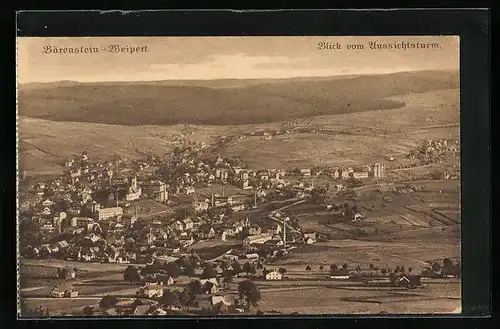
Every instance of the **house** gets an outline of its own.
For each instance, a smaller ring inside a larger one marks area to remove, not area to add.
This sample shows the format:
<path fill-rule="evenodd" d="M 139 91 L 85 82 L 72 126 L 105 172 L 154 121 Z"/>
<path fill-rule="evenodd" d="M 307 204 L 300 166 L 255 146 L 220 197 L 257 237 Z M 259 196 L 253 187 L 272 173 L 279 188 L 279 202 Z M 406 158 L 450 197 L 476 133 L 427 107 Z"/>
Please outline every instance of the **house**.
<path fill-rule="evenodd" d="M 74 164 L 74 159 L 68 159 L 65 163 L 65 167 L 72 167 Z"/>
<path fill-rule="evenodd" d="M 229 172 L 228 169 L 222 168 L 218 168 L 220 169 L 216 169 L 216 173 L 215 175 L 216 179 L 222 180 L 223 181 L 228 180 L 229 176 Z"/>
<path fill-rule="evenodd" d="M 249 234 L 252 235 L 257 235 L 261 234 L 261 230 L 260 226 L 254 225 L 255 226 L 251 226 L 248 230 Z"/>
<path fill-rule="evenodd" d="M 173 224 L 173 228 L 178 231 L 182 231 L 184 230 L 184 226 L 183 222 L 182 222 L 178 220 L 179 221 L 174 222 Z"/>
<path fill-rule="evenodd" d="M 163 182 L 158 180 L 154 180 L 149 182 L 143 183 L 141 184 L 142 192 L 146 197 L 154 200 L 158 202 L 163 202 L 167 200 L 168 200 L 168 193 L 166 189 L 166 184 Z"/>
<path fill-rule="evenodd" d="M 158 284 L 163 285 L 171 285 L 174 283 L 174 279 L 170 276 L 165 274 L 157 274 L 156 279 L 158 283 Z"/>
<path fill-rule="evenodd" d="M 149 298 L 156 297 L 162 297 L 163 295 L 163 285 L 152 284 L 151 285 L 147 285 L 139 289 L 136 294 L 139 297 Z"/>
<path fill-rule="evenodd" d="M 88 228 L 88 225 L 93 223 L 94 221 L 94 219 L 86 217 L 74 217 L 70 219 L 70 226 L 75 227 L 81 227 Z"/>
<path fill-rule="evenodd" d="M 189 218 L 187 218 L 183 220 L 184 228 L 185 230 L 189 230 L 193 229 L 193 221 Z"/>
<path fill-rule="evenodd" d="M 397 285 L 405 287 L 409 289 L 415 288 L 421 286 L 421 276 L 419 275 L 404 275 L 397 280 Z"/>
<path fill-rule="evenodd" d="M 282 274 L 276 271 L 271 271 L 265 275 L 266 280 L 282 280 Z"/>
<path fill-rule="evenodd" d="M 368 178 L 368 172 L 353 172 L 353 178 L 358 179 L 364 179 Z"/>
<path fill-rule="evenodd" d="M 72 284 L 67 282 L 63 282 L 65 283 L 60 283 L 55 285 L 51 292 L 51 296 L 58 298 L 63 298 L 64 297 L 69 298 L 78 296 L 78 291 L 74 288 Z"/>
<path fill-rule="evenodd" d="M 241 202 L 238 202 L 231 206 L 232 211 L 236 212 L 237 211 L 243 211 L 245 209 L 245 205 Z"/>
<path fill-rule="evenodd" d="M 183 193 L 187 194 L 185 195 L 190 195 L 195 193 L 195 191 L 194 187 L 190 186 L 187 186 L 182 189 Z"/>
<path fill-rule="evenodd" d="M 227 306 L 232 306 L 234 303 L 234 298 L 230 298 L 233 296 L 228 296 L 226 297 L 218 295 L 216 295 L 211 297 L 211 303 L 214 307 L 221 303 Z"/>
<path fill-rule="evenodd" d="M 216 278 L 210 278 L 208 279 L 204 279 L 200 280 L 201 286 L 201 290 L 207 294 L 214 294 L 218 292 L 219 288 L 219 284 Z"/>
<path fill-rule="evenodd" d="M 67 248 L 69 247 L 69 243 L 65 240 L 61 240 L 63 241 L 59 241 L 54 245 L 59 249 L 57 250 L 62 250 Z"/>
<path fill-rule="evenodd" d="M 208 202 L 204 201 L 194 202 L 194 210 L 197 212 L 201 212 L 207 210 L 209 206 Z"/>
<path fill-rule="evenodd" d="M 305 242 L 307 244 L 313 244 L 317 241 L 316 240 L 310 237 L 306 239 Z"/>

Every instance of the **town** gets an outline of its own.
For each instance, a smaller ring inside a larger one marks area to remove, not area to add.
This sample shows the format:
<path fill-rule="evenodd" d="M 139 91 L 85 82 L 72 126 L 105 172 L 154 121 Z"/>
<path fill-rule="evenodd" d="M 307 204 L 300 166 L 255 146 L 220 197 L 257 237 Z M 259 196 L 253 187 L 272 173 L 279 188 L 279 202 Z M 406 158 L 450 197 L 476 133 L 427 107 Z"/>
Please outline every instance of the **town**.
<path fill-rule="evenodd" d="M 460 263 L 447 258 L 432 262 L 419 271 L 399 265 L 394 268 L 384 265 L 370 263 L 367 268 L 346 263 L 325 265 L 308 264 L 300 274 L 293 273 L 284 265 L 302 247 L 333 239 L 331 234 L 305 227 L 294 209 L 308 204 L 323 212 L 327 225 L 355 225 L 345 233 L 359 238 L 369 233 L 360 224 L 369 219 L 370 209 L 359 205 L 356 199 L 362 190 L 373 188 L 398 195 L 419 191 L 418 177 L 411 177 L 411 169 L 439 162 L 442 156 L 458 155 L 458 141 L 448 140 L 427 141 L 407 155 L 407 165 L 391 165 L 394 159 L 390 156 L 377 162 L 355 167 L 320 167 L 254 170 L 249 168 L 238 158 L 219 156 L 216 148 L 230 137 L 222 136 L 211 145 L 199 144 L 180 139 L 173 151 L 162 158 L 150 155 L 138 160 L 113 157 L 106 161 L 96 161 L 86 152 L 65 161 L 63 174 L 56 179 L 32 182 L 23 172 L 20 177 L 19 219 L 20 253 L 23 260 L 44 262 L 59 261 L 61 265 L 47 276 L 53 278 L 50 293 L 40 296 L 35 288 L 25 290 L 26 298 L 76 299 L 86 294 L 78 289 L 85 264 L 102 264 L 117 269 L 122 282 L 120 289 L 99 295 L 97 303 L 75 308 L 70 313 L 84 315 L 248 314 L 251 310 L 259 312 L 260 281 L 294 282 L 307 279 L 319 282 L 355 282 L 362 285 L 411 289 L 422 287 L 426 278 L 455 278 L 460 276 Z M 425 176 L 430 180 L 457 180 L 460 174 L 458 169 Z M 267 139 L 273 138 L 279 131 L 251 133 Z M 416 219 L 406 218 L 411 224 L 432 226 Z M 33 312 L 41 316 L 49 314 L 41 307 Z M 445 217 L 436 220 L 448 225 L 455 223 Z M 241 134 L 230 138 L 247 138 Z M 383 195 L 383 200 L 390 201 L 390 197 Z"/>

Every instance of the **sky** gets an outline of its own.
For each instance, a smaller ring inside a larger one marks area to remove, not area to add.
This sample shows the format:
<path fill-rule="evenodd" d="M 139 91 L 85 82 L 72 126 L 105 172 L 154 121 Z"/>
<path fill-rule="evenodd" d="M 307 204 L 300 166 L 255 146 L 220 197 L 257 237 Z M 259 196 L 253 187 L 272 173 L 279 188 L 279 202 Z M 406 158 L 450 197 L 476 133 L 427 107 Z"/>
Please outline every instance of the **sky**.
<path fill-rule="evenodd" d="M 17 74 L 19 83 L 38 82 L 49 82 L 67 80 L 86 82 L 124 81 L 235 79 L 269 78 L 278 79 L 283 78 L 391 73 L 404 71 L 450 69 L 459 69 L 459 38 L 454 36 L 444 36 L 408 37 L 403 36 L 385 37 L 369 37 L 330 36 L 326 37 L 119 37 L 17 38 Z M 369 49 L 369 42 L 391 44 L 404 42 L 439 43 L 439 49 L 379 50 Z M 99 53 L 89 54 L 44 54 L 44 46 L 55 48 L 96 47 L 100 49 Z M 147 46 L 147 52 L 133 53 L 111 53 L 101 50 L 116 44 L 123 46 Z M 343 45 L 341 50 L 318 50 L 318 42 Z M 364 44 L 364 50 L 346 48 L 348 44 Z"/>

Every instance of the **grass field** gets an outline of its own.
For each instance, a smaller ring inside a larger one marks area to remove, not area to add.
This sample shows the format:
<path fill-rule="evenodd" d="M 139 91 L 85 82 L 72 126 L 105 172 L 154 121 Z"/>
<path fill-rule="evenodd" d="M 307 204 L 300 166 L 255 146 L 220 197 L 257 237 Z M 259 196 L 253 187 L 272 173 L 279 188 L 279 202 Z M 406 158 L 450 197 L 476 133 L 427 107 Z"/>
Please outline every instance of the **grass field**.
<path fill-rule="evenodd" d="M 269 291 L 262 290 L 262 300 L 258 308 L 265 312 L 276 310 L 281 313 L 288 314 L 295 312 L 302 314 L 378 314 L 382 313 L 395 314 L 451 313 L 461 306 L 459 282 L 441 282 L 426 285 L 423 289 L 407 290 L 402 290 L 395 288 L 348 287 L 336 286 L 332 284 L 326 284 L 322 287 L 313 287 L 304 286 L 294 289 L 277 289 Z"/>

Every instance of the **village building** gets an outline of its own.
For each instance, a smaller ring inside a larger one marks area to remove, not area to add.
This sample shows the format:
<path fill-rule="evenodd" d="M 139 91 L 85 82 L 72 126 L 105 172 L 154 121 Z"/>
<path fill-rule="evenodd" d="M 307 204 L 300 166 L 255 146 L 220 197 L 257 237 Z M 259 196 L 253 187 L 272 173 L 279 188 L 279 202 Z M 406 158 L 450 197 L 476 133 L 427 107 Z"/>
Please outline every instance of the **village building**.
<path fill-rule="evenodd" d="M 143 194 L 148 198 L 152 199 L 158 202 L 163 202 L 168 200 L 168 193 L 166 188 L 166 184 L 164 182 L 157 180 L 153 180 L 153 181 L 142 183 L 141 186 Z"/>
<path fill-rule="evenodd" d="M 184 230 L 189 230 L 193 229 L 193 225 L 194 225 L 193 221 L 189 218 L 187 218 L 182 221 L 182 222 L 184 226 Z"/>
<path fill-rule="evenodd" d="M 271 271 L 265 275 L 266 280 L 282 280 L 282 274 L 276 271 Z"/>
<path fill-rule="evenodd" d="M 368 174 L 370 173 L 367 172 L 353 172 L 353 173 L 352 177 L 356 179 L 364 179 L 368 178 Z"/>
<path fill-rule="evenodd" d="M 162 297 L 163 295 L 163 285 L 152 284 L 151 285 L 147 285 L 139 289 L 136 294 L 139 297 L 149 298 L 156 297 Z"/>
<path fill-rule="evenodd" d="M 64 282 L 62 283 L 56 284 L 53 288 L 51 292 L 52 297 L 60 298 L 67 297 L 65 298 L 77 297 L 78 295 L 78 291 L 74 288 L 72 284 L 68 282 Z"/>
<path fill-rule="evenodd" d="M 123 208 L 121 207 L 111 207 L 109 208 L 101 208 L 96 210 L 95 214 L 95 218 L 98 222 L 99 221 L 113 217 L 122 217 L 123 215 Z"/>
<path fill-rule="evenodd" d="M 404 275 L 398 279 L 397 284 L 398 286 L 402 286 L 410 289 L 412 288 L 416 288 L 420 286 L 421 286 L 421 276 L 419 275 Z"/>
<path fill-rule="evenodd" d="M 187 186 L 182 188 L 182 192 L 187 195 L 190 195 L 195 193 L 195 188 L 191 186 Z"/>

